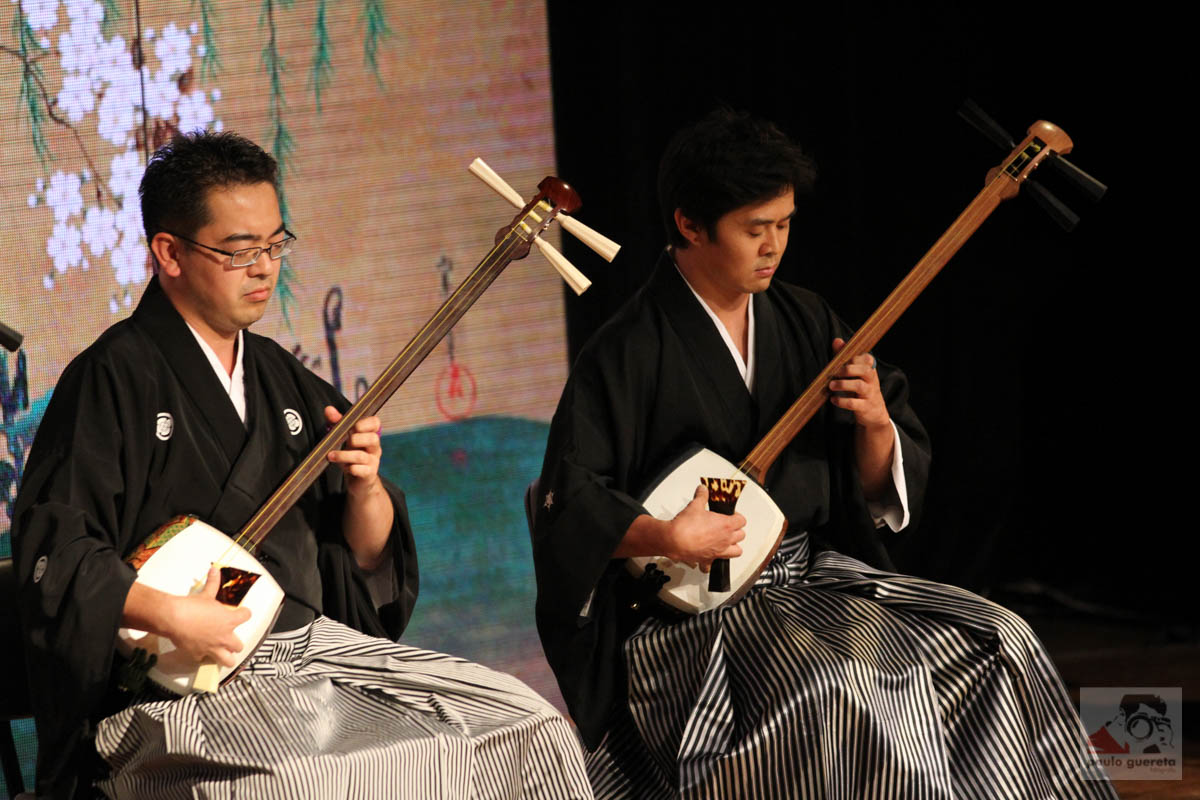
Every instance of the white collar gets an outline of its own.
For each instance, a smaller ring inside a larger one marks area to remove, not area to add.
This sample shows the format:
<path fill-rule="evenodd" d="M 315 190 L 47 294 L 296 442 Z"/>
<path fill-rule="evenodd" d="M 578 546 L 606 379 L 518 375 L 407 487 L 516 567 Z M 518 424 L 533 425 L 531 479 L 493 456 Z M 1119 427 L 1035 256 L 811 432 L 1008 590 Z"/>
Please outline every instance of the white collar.
<path fill-rule="evenodd" d="M 244 384 L 243 361 L 244 348 L 243 343 L 243 331 L 239 329 L 235 349 L 235 361 L 232 374 L 227 373 L 219 358 L 213 349 L 194 328 L 184 320 L 186 324 L 200 346 L 230 399 L 241 420 L 245 425 L 246 417 L 246 405 Z"/>
<path fill-rule="evenodd" d="M 672 263 L 692 293 L 713 322 L 731 354 L 748 390 L 753 391 L 756 370 L 755 349 L 755 325 L 753 296 L 748 297 L 747 308 L 747 356 L 744 360 L 740 351 L 725 326 L 703 298 L 699 295 L 675 262 L 672 254 Z"/>

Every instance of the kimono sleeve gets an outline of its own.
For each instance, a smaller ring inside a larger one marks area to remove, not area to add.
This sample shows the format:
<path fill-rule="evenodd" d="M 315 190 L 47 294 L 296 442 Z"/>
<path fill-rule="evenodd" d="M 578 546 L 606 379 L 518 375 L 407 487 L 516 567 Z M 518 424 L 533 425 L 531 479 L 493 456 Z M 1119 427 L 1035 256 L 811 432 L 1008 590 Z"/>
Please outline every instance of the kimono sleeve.
<path fill-rule="evenodd" d="M 128 501 L 124 475 L 128 462 L 137 458 L 127 452 L 122 431 L 128 428 L 131 409 L 119 399 L 121 385 L 103 363 L 78 362 L 61 378 L 40 424 L 14 508 L 13 545 L 18 584 L 18 597 L 39 743 L 38 796 L 67 797 L 88 787 L 78 787 L 79 776 L 93 772 L 95 755 L 90 734 L 102 713 L 124 601 L 136 574 L 121 560 L 124 507 Z"/>
<path fill-rule="evenodd" d="M 607 726 L 609 715 L 623 696 L 623 669 L 619 648 L 628 631 L 620 613 L 617 583 L 624 568 L 611 557 L 635 518 L 647 511 L 622 488 L 630 485 L 629 476 L 642 426 L 631 418 L 650 404 L 639 395 L 647 388 L 642 377 L 647 356 L 621 349 L 602 355 L 586 347 L 572 371 L 551 426 L 543 470 L 538 484 L 533 525 L 533 550 L 538 588 L 537 623 L 546 656 L 557 677 L 563 696 L 586 744 L 594 749 Z M 653 349 L 644 336 L 614 336 L 611 341 Z"/>
<path fill-rule="evenodd" d="M 415 541 L 403 492 L 388 480 L 380 478 L 393 506 L 393 522 L 387 551 L 391 559 L 370 573 L 359 567 L 341 531 L 346 498 L 344 478 L 340 468 L 328 467 L 322 479 L 324 496 L 321 532 L 337 534 L 320 536 L 318 543 L 318 565 L 323 591 L 323 613 L 346 625 L 369 635 L 396 640 L 401 636 L 414 609 L 419 587 L 419 579 Z M 276 357 L 283 358 L 296 373 L 310 404 L 311 419 L 324 422 L 324 406 L 331 405 L 344 414 L 352 405 L 339 392 L 273 343 Z"/>
<path fill-rule="evenodd" d="M 368 635 L 397 640 L 401 636 L 414 609 L 418 592 L 419 580 L 414 538 L 403 491 L 384 479 L 383 483 L 392 501 L 394 514 L 387 552 L 390 558 L 378 569 L 369 573 L 358 566 L 353 554 L 343 538 L 325 539 L 319 543 L 318 566 L 322 580 L 324 614 Z M 345 502 L 342 494 L 338 508 Z"/>
<path fill-rule="evenodd" d="M 910 522 L 902 531 L 894 532 L 887 527 L 877 528 L 867 508 L 854 453 L 852 436 L 837 434 L 837 440 L 830 443 L 831 461 L 842 466 L 831 471 L 834 504 L 831 510 L 831 522 L 827 530 L 815 532 L 840 552 L 853 556 L 881 569 L 896 570 L 897 555 L 911 546 L 909 542 L 918 526 L 931 464 L 931 444 L 927 432 L 908 402 L 909 391 L 907 378 L 899 368 L 877 359 L 881 392 L 899 437 Z M 855 332 L 826 307 L 832 336 L 848 340 Z M 834 430 L 854 425 L 853 415 L 844 410 L 836 410 Z M 830 349 L 826 360 L 833 354 Z"/>

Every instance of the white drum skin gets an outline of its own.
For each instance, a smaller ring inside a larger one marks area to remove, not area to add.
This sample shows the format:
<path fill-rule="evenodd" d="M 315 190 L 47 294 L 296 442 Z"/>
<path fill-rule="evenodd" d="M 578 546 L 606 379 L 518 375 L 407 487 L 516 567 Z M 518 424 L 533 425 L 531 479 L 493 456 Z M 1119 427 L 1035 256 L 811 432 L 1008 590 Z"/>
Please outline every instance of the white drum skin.
<path fill-rule="evenodd" d="M 689 455 L 656 484 L 642 502 L 647 511 L 657 519 L 672 520 L 693 498 L 701 478 L 728 478 L 746 480 L 735 510 L 746 518 L 746 537 L 741 543 L 743 554 L 730 560 L 730 592 L 709 592 L 707 573 L 661 556 L 627 558 L 627 568 L 635 576 L 640 576 L 648 564 L 654 563 L 669 579 L 658 594 L 659 599 L 673 608 L 688 614 L 699 614 L 736 601 L 751 588 L 777 549 L 788 524 L 785 516 L 761 486 L 735 465 L 712 451 L 701 448 Z"/>
<path fill-rule="evenodd" d="M 236 673 L 270 631 L 282 606 L 284 593 L 272 576 L 254 557 L 222 532 L 194 518 L 187 518 L 185 525 L 154 553 L 138 570 L 136 582 L 170 594 L 183 595 L 198 593 L 205 584 L 210 564 L 234 567 L 260 575 L 239 604 L 251 610 L 251 618 L 235 628 L 235 633 L 244 647 L 234 655 L 235 667 L 215 666 L 218 682 L 223 682 Z M 117 639 L 117 651 L 128 658 L 139 647 L 158 657 L 148 676 L 156 685 L 173 694 L 181 696 L 201 689 L 196 686 L 196 676 L 201 665 L 176 649 L 169 639 L 132 628 L 120 628 Z M 161 534 L 156 533 L 147 542 L 151 542 Z"/>

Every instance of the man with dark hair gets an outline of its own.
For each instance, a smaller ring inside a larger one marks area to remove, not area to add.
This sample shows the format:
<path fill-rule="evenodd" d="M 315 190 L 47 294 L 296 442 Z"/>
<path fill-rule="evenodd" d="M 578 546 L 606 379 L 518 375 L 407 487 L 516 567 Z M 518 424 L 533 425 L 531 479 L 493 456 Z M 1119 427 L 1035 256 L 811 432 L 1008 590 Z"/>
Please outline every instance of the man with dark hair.
<path fill-rule="evenodd" d="M 273 341 L 245 330 L 262 316 L 274 288 L 278 263 L 295 245 L 278 208 L 275 161 L 256 145 L 231 133 L 179 135 L 153 157 L 141 184 L 145 228 L 156 271 L 132 317 L 113 326 L 69 365 L 56 387 L 30 455 L 14 515 L 13 542 L 39 738 L 38 795 L 46 798 L 91 797 L 93 779 L 107 795 L 121 797 L 324 797 L 533 796 L 590 797 L 574 737 L 562 717 L 518 680 L 471 663 L 397 644 L 418 593 L 415 548 L 402 493 L 379 477 L 379 418 L 360 420 L 323 474 L 272 530 L 255 553 L 286 595 L 275 628 L 239 676 L 213 694 L 193 694 L 177 700 L 156 698 L 138 690 L 135 671 L 112 654 L 119 627 L 149 631 L 192 658 L 232 665 L 243 644 L 234 630 L 251 612 L 216 600 L 220 572 L 210 567 L 203 591 L 180 597 L 134 582 L 135 572 L 123 559 L 169 519 L 190 513 L 229 533 L 238 531 L 350 405 Z"/>
<path fill-rule="evenodd" d="M 207 201 L 209 191 L 215 188 L 264 184 L 275 187 L 278 176 L 278 167 L 273 157 L 251 142 L 237 135 L 226 133 L 201 137 L 178 136 L 171 140 L 156 152 L 147 167 L 139 186 L 143 224 L 147 242 L 153 242 L 157 233 L 183 230 L 190 236 L 201 226 L 211 222 L 211 213 Z"/>
<path fill-rule="evenodd" d="M 659 208 L 669 247 L 686 250 L 689 241 L 676 223 L 676 211 L 711 232 L 720 218 L 734 209 L 781 195 L 788 187 L 797 195 L 811 192 L 816 176 L 815 166 L 798 145 L 785 136 L 772 123 L 722 110 L 696 123 L 693 136 L 675 136 L 661 159 L 658 180 Z"/>
<path fill-rule="evenodd" d="M 660 204 L 670 243 L 646 284 L 586 345 L 574 366 L 551 426 L 534 524 L 538 624 L 545 650 L 587 748 L 589 773 L 598 797 L 703 798 L 1113 797 L 1107 782 L 1088 780 L 1089 754 L 1078 718 L 1042 647 L 1020 618 L 959 588 L 895 574 L 889 550 L 904 541 L 919 511 L 930 462 L 928 438 L 909 406 L 904 375 L 867 355 L 856 357 L 830 385 L 830 400 L 774 462 L 764 486 L 789 521 L 788 533 L 754 587 L 734 604 L 682 619 L 665 611 L 626 573 L 626 558 L 652 556 L 701 566 L 742 554 L 744 517 L 710 512 L 704 485 L 672 519 L 656 519 L 639 500 L 690 447 L 698 444 L 738 464 L 808 386 L 852 332 L 817 295 L 772 279 L 786 248 L 796 192 L 808 189 L 815 171 L 798 147 L 770 123 L 723 110 L 676 135 L 659 167 Z"/>
<path fill-rule="evenodd" d="M 1137 755 L 1170 752 L 1174 750 L 1174 733 L 1172 721 L 1167 715 L 1168 706 L 1161 696 L 1151 694 L 1124 694 L 1120 702 L 1116 716 L 1090 735 L 1089 739 L 1094 751 L 1100 754 L 1133 754 Z"/>

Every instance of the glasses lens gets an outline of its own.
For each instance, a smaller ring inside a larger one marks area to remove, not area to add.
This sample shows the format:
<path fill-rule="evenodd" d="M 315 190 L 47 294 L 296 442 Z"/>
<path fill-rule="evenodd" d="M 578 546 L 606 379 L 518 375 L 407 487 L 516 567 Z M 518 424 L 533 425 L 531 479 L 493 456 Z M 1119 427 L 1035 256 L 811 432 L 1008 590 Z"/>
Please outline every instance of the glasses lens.
<path fill-rule="evenodd" d="M 236 250 L 231 257 L 231 266 L 235 268 L 249 267 L 257 261 L 262 251 L 262 248 L 255 247 Z"/>
<path fill-rule="evenodd" d="M 293 249 L 295 238 L 290 236 L 281 241 L 271 244 L 269 251 L 270 258 L 277 260 L 291 253 Z"/>

